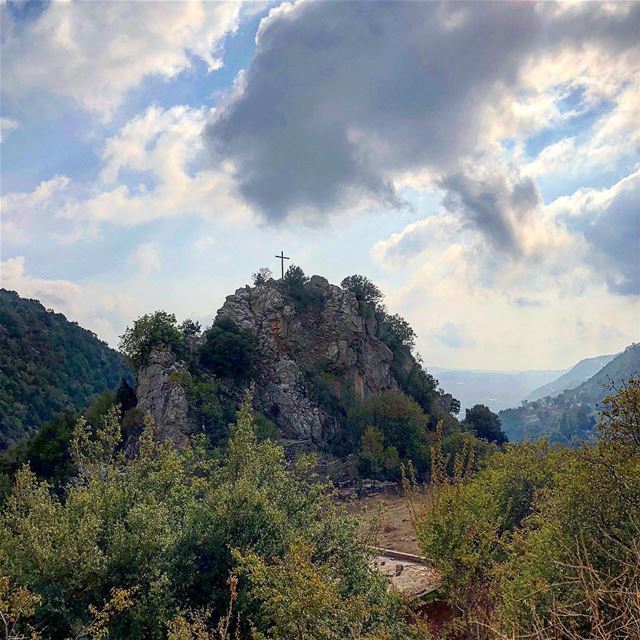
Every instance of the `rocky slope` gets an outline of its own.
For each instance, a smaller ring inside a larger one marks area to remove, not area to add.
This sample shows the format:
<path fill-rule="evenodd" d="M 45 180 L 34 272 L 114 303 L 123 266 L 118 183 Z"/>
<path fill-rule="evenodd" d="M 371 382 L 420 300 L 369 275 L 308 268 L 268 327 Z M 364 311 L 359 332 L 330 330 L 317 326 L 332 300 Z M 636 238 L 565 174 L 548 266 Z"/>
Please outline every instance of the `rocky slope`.
<path fill-rule="evenodd" d="M 392 350 L 381 338 L 382 313 L 364 313 L 353 292 L 331 284 L 323 277 L 313 276 L 302 286 L 303 297 L 295 296 L 283 281 L 269 280 L 257 286 L 245 286 L 228 297 L 217 314 L 214 326 L 229 322 L 251 341 L 252 351 L 250 371 L 242 371 L 243 376 L 212 375 L 195 357 L 180 363 L 172 353 L 160 350 L 152 352 L 148 364 L 138 372 L 138 409 L 143 412 L 150 411 L 163 434 L 177 442 L 188 432 L 200 427 L 201 420 L 195 415 L 193 397 L 194 380 L 208 380 L 209 387 L 215 389 L 223 411 L 225 404 L 237 404 L 248 384 L 255 384 L 254 402 L 256 410 L 277 426 L 283 438 L 307 443 L 314 448 L 326 448 L 341 427 L 348 405 L 389 389 L 407 388 L 407 380 L 413 381 L 409 391 L 423 407 L 434 414 L 447 413 L 451 408 L 451 397 L 428 386 L 436 382 L 425 374 L 406 346 L 399 344 Z M 205 343 L 206 334 L 198 339 L 195 351 Z"/>

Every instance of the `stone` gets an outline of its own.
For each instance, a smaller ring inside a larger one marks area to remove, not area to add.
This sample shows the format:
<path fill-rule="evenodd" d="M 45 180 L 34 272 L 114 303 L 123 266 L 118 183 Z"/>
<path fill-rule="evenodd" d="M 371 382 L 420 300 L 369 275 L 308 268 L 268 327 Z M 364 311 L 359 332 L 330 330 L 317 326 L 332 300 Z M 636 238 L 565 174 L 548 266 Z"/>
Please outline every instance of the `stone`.
<path fill-rule="evenodd" d="M 138 374 L 136 393 L 138 403 L 137 408 L 144 416 L 148 411 L 153 418 L 158 438 L 164 440 L 169 439 L 177 445 L 184 444 L 190 432 L 194 431 L 194 426 L 189 416 L 189 404 L 185 390 L 180 382 L 182 376 L 189 375 L 182 363 L 176 360 L 175 354 L 168 350 L 153 350 L 149 356 L 147 365 L 141 368 Z"/>
<path fill-rule="evenodd" d="M 258 287 L 243 287 L 227 298 L 217 315 L 229 318 L 254 337 L 257 346 L 255 407 L 279 425 L 285 438 L 312 442 L 317 447 L 324 447 L 337 427 L 336 418 L 319 406 L 312 389 L 312 379 L 321 369 L 334 393 L 353 393 L 360 399 L 397 386 L 391 372 L 392 353 L 375 335 L 377 324 L 374 317 L 364 321 L 353 293 L 331 284 L 323 277 L 315 275 L 309 281 L 320 294 L 321 302 L 299 311 L 287 297 L 284 282 L 272 280 Z"/>

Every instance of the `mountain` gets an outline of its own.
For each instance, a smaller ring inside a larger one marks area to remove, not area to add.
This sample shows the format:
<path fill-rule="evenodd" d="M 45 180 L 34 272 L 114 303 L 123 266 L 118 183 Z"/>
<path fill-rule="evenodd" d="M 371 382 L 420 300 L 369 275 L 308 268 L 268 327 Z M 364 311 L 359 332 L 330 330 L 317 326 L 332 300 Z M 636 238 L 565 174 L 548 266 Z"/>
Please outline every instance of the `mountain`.
<path fill-rule="evenodd" d="M 460 400 L 462 411 L 477 404 L 484 404 L 494 411 L 498 411 L 519 405 L 522 400 L 538 386 L 554 380 L 562 371 L 552 370 L 506 371 L 461 370 L 431 367 L 430 371 L 436 376 L 444 388 L 448 389 Z"/>
<path fill-rule="evenodd" d="M 640 343 L 634 343 L 611 360 L 586 381 L 572 389 L 566 389 L 558 395 L 546 397 L 532 402 L 525 401 L 521 407 L 500 411 L 499 416 L 503 428 L 510 440 L 516 442 L 536 439 L 547 435 L 551 440 L 571 444 L 590 438 L 597 419 L 597 413 L 604 397 L 608 395 L 611 382 L 618 386 L 633 375 L 640 373 Z"/>
<path fill-rule="evenodd" d="M 365 310 L 352 291 L 330 284 L 325 278 L 315 275 L 298 286 L 271 279 L 257 286 L 246 286 L 227 297 L 211 328 L 198 339 L 199 360 L 181 357 L 174 350 L 158 349 L 151 351 L 144 365 L 138 370 L 137 387 L 138 407 L 141 412 L 150 411 L 160 429 L 174 439 L 181 439 L 181 432 L 201 422 L 188 399 L 193 378 L 215 377 L 221 396 L 240 399 L 250 379 L 255 385 L 254 402 L 258 410 L 277 426 L 284 438 L 308 443 L 316 447 L 324 448 L 337 436 L 338 424 L 347 411 L 349 400 L 360 400 L 390 390 L 402 388 L 426 410 L 434 410 L 436 406 L 449 410 L 452 396 L 435 391 L 435 381 L 425 373 L 401 339 L 378 312 Z M 243 366 L 234 366 L 233 357 Z"/>
<path fill-rule="evenodd" d="M 337 287 L 318 275 L 308 278 L 301 273 L 282 280 L 268 279 L 254 286 L 245 286 L 226 298 L 211 327 L 203 332 L 192 323 L 178 326 L 173 315 L 161 312 L 138 319 L 126 332 L 122 349 L 137 365 L 137 416 L 150 412 L 160 436 L 180 444 L 194 433 L 204 433 L 213 446 L 222 446 L 228 433 L 227 427 L 248 387 L 253 387 L 253 402 L 260 430 L 284 441 L 288 451 L 319 451 L 342 458 L 351 453 L 362 453 L 373 470 L 369 473 L 399 475 L 399 461 L 412 459 L 420 472 L 428 467 L 437 422 L 443 419 L 447 436 L 463 429 L 454 417 L 458 403 L 448 394 L 437 388 L 437 382 L 411 354 L 415 333 L 401 317 L 388 314 L 379 302 L 380 292 L 364 278 Z"/>
<path fill-rule="evenodd" d="M 93 396 L 106 390 L 114 389 L 122 376 L 130 375 L 129 369 L 121 356 L 93 333 L 67 320 L 64 315 L 50 311 L 37 301 L 21 298 L 16 292 L 0 289 L 0 450 L 24 438 L 61 412 L 84 409 Z"/>
<path fill-rule="evenodd" d="M 618 354 L 611 354 L 584 359 L 579 362 L 568 371 L 553 381 L 543 385 L 530 393 L 525 399 L 530 402 L 546 397 L 552 397 L 558 395 L 567 389 L 572 389 L 583 383 L 593 376 L 613 359 Z"/>

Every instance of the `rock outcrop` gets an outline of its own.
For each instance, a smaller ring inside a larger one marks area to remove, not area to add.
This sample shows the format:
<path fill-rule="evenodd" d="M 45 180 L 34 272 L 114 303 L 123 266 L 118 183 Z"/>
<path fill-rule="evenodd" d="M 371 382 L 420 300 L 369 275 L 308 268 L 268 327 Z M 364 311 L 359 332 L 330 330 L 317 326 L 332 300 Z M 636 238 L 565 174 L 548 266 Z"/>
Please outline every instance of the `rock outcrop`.
<path fill-rule="evenodd" d="M 255 338 L 257 357 L 255 367 L 256 407 L 280 426 L 284 437 L 299 440 L 308 440 L 321 447 L 328 441 L 336 427 L 336 419 L 318 401 L 316 389 L 318 378 L 338 397 L 350 392 L 361 398 L 397 386 L 390 369 L 394 354 L 376 337 L 377 321 L 373 316 L 365 320 L 360 314 L 357 300 L 352 292 L 330 284 L 324 277 L 313 276 L 309 283 L 315 294 L 314 302 L 307 308 L 299 309 L 287 295 L 282 283 L 271 280 L 259 286 L 241 288 L 227 298 L 217 315 L 232 319 L 237 325 Z"/>
<path fill-rule="evenodd" d="M 153 417 L 158 437 L 164 440 L 168 439 L 179 445 L 183 443 L 193 429 L 193 424 L 189 414 L 189 404 L 184 387 L 181 383 L 181 377 L 187 373 L 184 364 L 176 360 L 175 354 L 168 350 L 153 350 L 149 357 L 147 365 L 139 371 L 136 392 L 138 403 L 137 408 L 143 415 L 149 412 Z"/>

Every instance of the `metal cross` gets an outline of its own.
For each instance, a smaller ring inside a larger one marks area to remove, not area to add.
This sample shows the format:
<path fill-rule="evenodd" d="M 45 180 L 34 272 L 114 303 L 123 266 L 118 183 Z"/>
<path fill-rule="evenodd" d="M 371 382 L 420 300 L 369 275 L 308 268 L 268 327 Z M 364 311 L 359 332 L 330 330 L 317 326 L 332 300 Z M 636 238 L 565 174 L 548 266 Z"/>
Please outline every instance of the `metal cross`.
<path fill-rule="evenodd" d="M 281 253 L 280 255 L 276 255 L 275 257 L 280 259 L 281 261 L 281 267 L 282 279 L 284 276 L 284 260 L 287 260 L 291 258 L 284 256 L 284 253 L 281 249 Z"/>

